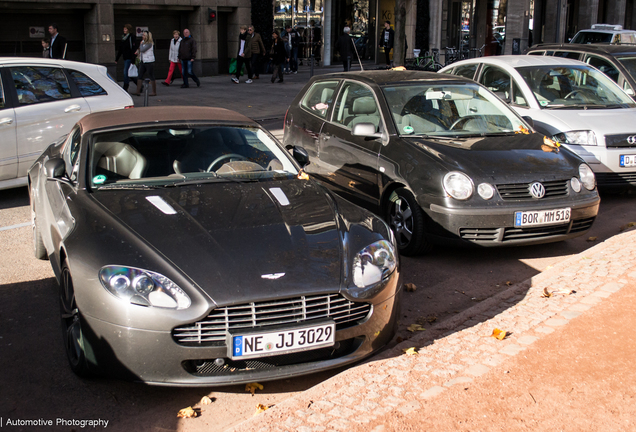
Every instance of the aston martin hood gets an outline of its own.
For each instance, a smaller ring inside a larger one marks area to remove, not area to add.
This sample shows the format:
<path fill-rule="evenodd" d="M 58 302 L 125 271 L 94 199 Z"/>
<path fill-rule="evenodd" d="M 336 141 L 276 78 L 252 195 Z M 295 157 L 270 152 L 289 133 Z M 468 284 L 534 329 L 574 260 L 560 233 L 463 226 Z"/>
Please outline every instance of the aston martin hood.
<path fill-rule="evenodd" d="M 573 174 L 578 173 L 578 166 L 583 161 L 567 149 L 544 143 L 544 134 L 524 134 L 448 139 L 409 139 L 412 143 L 424 151 L 431 157 L 443 164 L 450 170 L 458 170 L 472 176 L 479 176 L 484 179 L 500 182 L 511 181 L 515 183 L 540 179 L 545 180 L 570 178 Z"/>
<path fill-rule="evenodd" d="M 311 181 L 288 180 L 250 183 L 215 183 L 145 191 L 141 190 L 98 191 L 93 196 L 119 220 L 185 273 L 219 305 L 271 297 L 294 296 L 315 292 L 341 285 L 341 239 L 336 223 L 336 214 L 331 200 L 325 191 Z"/>

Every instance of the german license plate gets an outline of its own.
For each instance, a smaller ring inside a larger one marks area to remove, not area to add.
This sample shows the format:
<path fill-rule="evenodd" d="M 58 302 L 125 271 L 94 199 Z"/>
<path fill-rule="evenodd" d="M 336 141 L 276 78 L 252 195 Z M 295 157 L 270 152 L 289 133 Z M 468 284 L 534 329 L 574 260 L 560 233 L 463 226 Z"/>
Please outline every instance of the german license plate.
<path fill-rule="evenodd" d="M 515 227 L 538 226 L 543 225 L 558 224 L 570 222 L 571 212 L 571 208 L 563 208 L 565 209 L 518 212 L 515 212 Z"/>
<path fill-rule="evenodd" d="M 228 356 L 233 359 L 242 359 L 277 355 L 326 347 L 333 346 L 335 342 L 335 323 L 333 321 L 308 326 L 287 328 L 270 331 L 228 333 Z"/>
<path fill-rule="evenodd" d="M 620 155 L 620 159 L 619 163 L 620 167 L 636 167 L 636 155 Z"/>

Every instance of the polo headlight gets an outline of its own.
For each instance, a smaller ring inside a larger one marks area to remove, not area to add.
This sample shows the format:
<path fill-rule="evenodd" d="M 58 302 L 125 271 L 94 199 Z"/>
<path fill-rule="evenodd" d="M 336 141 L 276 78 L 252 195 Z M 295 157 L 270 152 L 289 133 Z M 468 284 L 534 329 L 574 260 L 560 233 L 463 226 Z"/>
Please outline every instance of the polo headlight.
<path fill-rule="evenodd" d="M 459 172 L 449 172 L 444 176 L 443 183 L 444 189 L 448 195 L 458 200 L 465 200 L 471 197 L 474 189 L 473 182 L 466 174 Z"/>
<path fill-rule="evenodd" d="M 590 130 L 585 130 L 581 131 L 572 131 L 559 133 L 554 135 L 553 139 L 563 144 L 584 145 L 596 146 L 597 144 L 596 137 L 594 132 Z"/>
<path fill-rule="evenodd" d="M 584 187 L 589 190 L 593 190 L 595 188 L 596 184 L 595 180 L 595 176 L 591 168 L 586 164 L 581 164 L 579 167 L 579 174 L 581 183 L 583 183 Z"/>
<path fill-rule="evenodd" d="M 366 247 L 357 253 L 353 259 L 352 270 L 353 282 L 355 287 L 347 290 L 354 298 L 367 298 L 373 296 L 377 291 L 372 289 L 386 279 L 394 272 L 397 266 L 397 256 L 393 245 L 388 240 L 380 240 Z"/>
<path fill-rule="evenodd" d="M 106 289 L 120 299 L 132 304 L 175 309 L 184 309 L 190 307 L 191 301 L 187 294 L 173 282 L 161 274 L 146 270 L 129 267 L 108 265 L 99 270 L 99 280 Z"/>

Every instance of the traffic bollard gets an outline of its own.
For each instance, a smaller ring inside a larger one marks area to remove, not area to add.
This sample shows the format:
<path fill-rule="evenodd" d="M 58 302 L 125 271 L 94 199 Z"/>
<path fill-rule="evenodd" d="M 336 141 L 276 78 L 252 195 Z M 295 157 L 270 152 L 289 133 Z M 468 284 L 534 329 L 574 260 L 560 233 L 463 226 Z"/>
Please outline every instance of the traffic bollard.
<path fill-rule="evenodd" d="M 143 106 L 146 107 L 148 106 L 149 88 L 150 79 L 149 78 L 145 78 L 144 81 L 144 102 Z"/>

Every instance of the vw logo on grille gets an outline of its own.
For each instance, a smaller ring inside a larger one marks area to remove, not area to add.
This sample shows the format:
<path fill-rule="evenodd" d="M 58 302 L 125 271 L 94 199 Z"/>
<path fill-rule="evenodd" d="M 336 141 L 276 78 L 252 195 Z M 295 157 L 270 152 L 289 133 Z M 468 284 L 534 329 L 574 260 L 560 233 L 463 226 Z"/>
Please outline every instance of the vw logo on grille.
<path fill-rule="evenodd" d="M 627 138 L 627 142 L 632 145 L 636 144 L 636 135 L 632 135 Z"/>
<path fill-rule="evenodd" d="M 530 185 L 529 189 L 530 193 L 533 197 L 538 199 L 544 197 L 545 193 L 545 188 L 542 184 L 538 182 L 535 182 Z"/>

